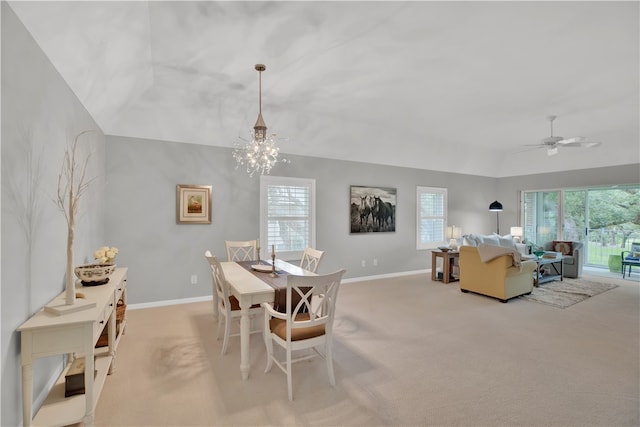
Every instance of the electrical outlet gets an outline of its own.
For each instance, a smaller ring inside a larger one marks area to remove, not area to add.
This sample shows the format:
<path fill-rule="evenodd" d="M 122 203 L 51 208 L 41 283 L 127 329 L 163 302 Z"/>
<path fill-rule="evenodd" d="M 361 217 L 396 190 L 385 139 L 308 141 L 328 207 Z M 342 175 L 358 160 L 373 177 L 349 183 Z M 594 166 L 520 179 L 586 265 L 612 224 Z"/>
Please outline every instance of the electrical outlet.
<path fill-rule="evenodd" d="M 366 267 L 366 261 L 364 260 L 361 261 L 361 266 L 364 267 Z"/>
<path fill-rule="evenodd" d="M 197 274 L 192 274 L 191 277 L 191 284 L 194 285 L 198 283 L 198 278 Z"/>
<path fill-rule="evenodd" d="M 373 261 L 373 266 L 378 266 L 378 262 L 377 258 L 374 258 Z"/>

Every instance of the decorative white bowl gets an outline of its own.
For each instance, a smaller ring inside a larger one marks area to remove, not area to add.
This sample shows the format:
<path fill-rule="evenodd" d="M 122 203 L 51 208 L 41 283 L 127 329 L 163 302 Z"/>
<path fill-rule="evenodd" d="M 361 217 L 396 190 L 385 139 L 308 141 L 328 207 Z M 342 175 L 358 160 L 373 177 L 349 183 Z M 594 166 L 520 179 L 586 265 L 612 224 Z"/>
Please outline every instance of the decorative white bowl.
<path fill-rule="evenodd" d="M 114 271 L 116 267 L 116 264 L 88 264 L 75 267 L 75 274 L 81 281 L 84 286 L 91 286 L 102 285 L 108 283 L 109 277 Z"/>

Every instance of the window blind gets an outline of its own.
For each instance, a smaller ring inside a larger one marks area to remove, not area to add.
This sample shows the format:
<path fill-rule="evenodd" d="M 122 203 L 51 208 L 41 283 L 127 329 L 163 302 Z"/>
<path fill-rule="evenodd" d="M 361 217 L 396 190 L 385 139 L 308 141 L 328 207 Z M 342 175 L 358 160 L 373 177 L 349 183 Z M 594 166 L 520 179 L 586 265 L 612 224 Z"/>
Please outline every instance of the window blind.
<path fill-rule="evenodd" d="M 445 241 L 445 233 L 447 217 L 447 190 L 442 188 L 417 187 L 417 249 L 423 249 L 432 248 Z"/>

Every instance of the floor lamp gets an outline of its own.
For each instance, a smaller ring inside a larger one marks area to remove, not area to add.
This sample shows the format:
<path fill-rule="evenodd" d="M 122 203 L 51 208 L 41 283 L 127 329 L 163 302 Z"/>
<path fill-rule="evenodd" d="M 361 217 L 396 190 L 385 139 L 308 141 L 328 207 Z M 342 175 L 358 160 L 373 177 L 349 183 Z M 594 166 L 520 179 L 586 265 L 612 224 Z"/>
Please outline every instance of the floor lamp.
<path fill-rule="evenodd" d="M 490 204 L 489 209 L 490 212 L 496 212 L 496 219 L 497 229 L 496 233 L 499 234 L 499 212 L 503 210 L 503 205 L 499 202 L 496 200 Z"/>

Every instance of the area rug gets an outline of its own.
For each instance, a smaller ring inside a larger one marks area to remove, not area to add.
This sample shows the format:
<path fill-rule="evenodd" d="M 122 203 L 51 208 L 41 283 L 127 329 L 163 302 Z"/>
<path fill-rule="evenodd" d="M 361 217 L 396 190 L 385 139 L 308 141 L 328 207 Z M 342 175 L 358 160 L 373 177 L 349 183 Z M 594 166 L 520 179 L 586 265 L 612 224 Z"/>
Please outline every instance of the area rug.
<path fill-rule="evenodd" d="M 523 295 L 523 297 L 529 300 L 560 308 L 566 308 L 591 297 L 617 287 L 618 285 L 593 281 L 584 279 L 568 279 L 566 278 L 562 281 L 555 281 L 542 284 L 538 287 L 534 287 L 531 295 Z"/>

